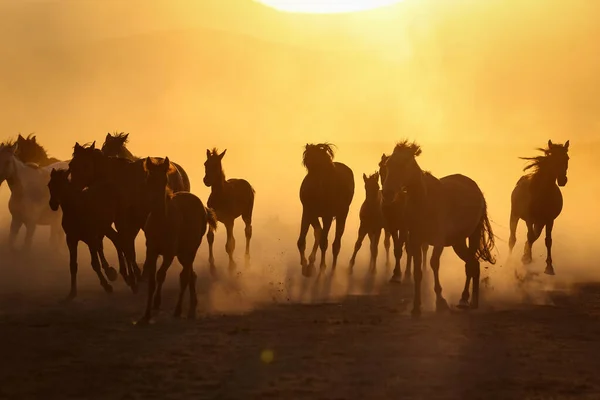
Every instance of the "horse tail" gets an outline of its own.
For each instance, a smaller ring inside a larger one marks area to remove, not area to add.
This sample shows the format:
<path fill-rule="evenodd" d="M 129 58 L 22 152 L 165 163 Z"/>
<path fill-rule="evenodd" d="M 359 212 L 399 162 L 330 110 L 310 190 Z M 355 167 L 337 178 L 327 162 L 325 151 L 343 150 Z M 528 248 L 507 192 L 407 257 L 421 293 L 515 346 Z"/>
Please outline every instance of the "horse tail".
<path fill-rule="evenodd" d="M 493 232 L 490 221 L 488 217 L 487 208 L 487 204 L 484 197 L 484 204 L 483 215 L 480 222 L 479 226 L 480 234 L 480 241 L 479 246 L 476 253 L 477 258 L 493 265 L 497 262 L 495 258 L 491 253 L 495 245 L 495 241 Z"/>
<path fill-rule="evenodd" d="M 212 208 L 205 207 L 207 219 L 207 222 L 211 231 L 213 231 L 213 232 L 217 230 L 217 218 L 216 214 Z"/>

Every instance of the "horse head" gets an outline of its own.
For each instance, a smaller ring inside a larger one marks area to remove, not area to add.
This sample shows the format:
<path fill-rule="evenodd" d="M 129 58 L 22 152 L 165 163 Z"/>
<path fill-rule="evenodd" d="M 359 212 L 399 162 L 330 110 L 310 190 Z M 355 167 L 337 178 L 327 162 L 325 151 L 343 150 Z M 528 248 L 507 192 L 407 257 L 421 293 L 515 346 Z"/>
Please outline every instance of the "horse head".
<path fill-rule="evenodd" d="M 204 184 L 208 187 L 210 187 L 225 177 L 223 175 L 222 164 L 222 160 L 228 150 L 226 149 L 221 153 L 219 154 L 217 149 L 214 147 L 212 151 L 207 148 L 206 154 L 207 158 L 204 164 L 205 168 Z"/>

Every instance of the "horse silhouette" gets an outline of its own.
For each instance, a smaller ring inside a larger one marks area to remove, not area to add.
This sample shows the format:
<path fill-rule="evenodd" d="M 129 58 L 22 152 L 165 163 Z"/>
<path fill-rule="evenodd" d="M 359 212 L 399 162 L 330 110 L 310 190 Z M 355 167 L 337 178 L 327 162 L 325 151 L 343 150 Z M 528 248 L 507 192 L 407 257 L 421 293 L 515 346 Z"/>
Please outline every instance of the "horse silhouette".
<path fill-rule="evenodd" d="M 42 167 L 65 161 L 49 156 L 46 150 L 37 140 L 37 135 L 31 134 L 25 137 L 19 134 L 16 142 L 18 147 L 18 148 L 15 154 L 20 160 L 26 163 L 35 163 Z"/>
<path fill-rule="evenodd" d="M 411 269 L 411 262 L 413 259 L 411 250 L 407 244 L 409 234 L 408 229 L 406 212 L 407 196 L 404 191 L 399 191 L 391 202 L 387 203 L 382 202 L 382 210 L 384 221 L 384 227 L 391 237 L 394 244 L 395 267 L 390 282 L 402 283 L 401 264 L 402 248 L 405 247 L 406 253 L 406 265 L 404 281 L 410 282 L 412 276 Z M 382 188 L 387 175 L 386 162 L 389 157 L 383 153 L 379 165 L 379 171 Z M 421 248 L 422 256 L 422 272 L 426 267 L 429 244 L 423 243 Z M 413 269 L 418 267 L 413 261 Z"/>
<path fill-rule="evenodd" d="M 241 216 L 245 224 L 245 235 L 246 239 L 245 260 L 248 264 L 250 257 L 250 243 L 252 235 L 252 220 L 255 195 L 255 191 L 248 181 L 244 179 L 226 179 L 222 164 L 222 160 L 227 152 L 226 148 L 220 155 L 215 147 L 212 151 L 207 149 L 206 154 L 204 184 L 212 189 L 207 204 L 216 214 L 218 220 L 224 224 L 227 232 L 226 251 L 229 257 L 229 269 L 231 273 L 237 267 L 233 257 L 235 246 L 235 239 L 233 233 L 235 219 Z M 207 235 L 207 240 L 209 244 L 209 261 L 212 275 L 216 274 L 213 252 L 214 233 L 210 230 Z"/>
<path fill-rule="evenodd" d="M 471 307 L 477 309 L 479 301 L 480 260 L 494 264 L 495 260 L 491 253 L 494 247 L 494 237 L 487 213 L 487 206 L 484 196 L 479 187 L 472 179 L 460 174 L 449 175 L 439 179 L 421 169 L 417 162 L 416 157 L 421 154 L 421 148 L 415 143 L 403 141 L 396 145 L 386 164 L 387 174 L 383 189 L 384 203 L 391 203 L 402 188 L 406 188 L 407 200 L 406 211 L 409 235 L 409 247 L 412 251 L 415 265 L 421 265 L 421 248 L 424 243 L 434 246 L 430 262 L 434 275 L 436 299 L 436 309 L 441 312 L 449 307 L 442 295 L 442 289 L 439 279 L 440 257 L 445 247 L 452 246 L 455 252 L 465 263 L 466 281 L 459 305 L 460 309 L 469 307 L 470 284 L 473 279 L 473 289 Z M 417 317 L 421 311 L 421 287 L 422 273 L 421 268 L 415 268 L 414 277 L 414 297 L 412 314 Z"/>
<path fill-rule="evenodd" d="M 180 292 L 174 314 L 178 318 L 182 311 L 182 300 L 186 290 L 189 286 L 190 297 L 189 318 L 195 317 L 197 303 L 196 286 L 196 275 L 193 269 L 193 265 L 197 252 L 209 225 L 210 231 L 217 229 L 216 216 L 212 210 L 206 208 L 198 197 L 188 192 L 173 193 L 168 186 L 168 177 L 172 164 L 166 156 L 161 162 L 147 158 L 144 162 L 144 169 L 146 173 L 146 192 L 147 200 L 150 205 L 150 212 L 144 228 L 146 236 L 146 258 L 143 270 L 148 271 L 148 293 L 146 310 L 140 322 L 148 322 L 152 314 L 152 308 L 159 309 L 161 304 L 161 291 L 168 269 L 176 256 L 183 268 L 180 274 Z M 162 265 L 156 272 L 157 260 L 162 255 Z"/>
<path fill-rule="evenodd" d="M 560 188 L 566 186 L 569 155 L 568 156 L 569 143 L 568 139 L 564 145 L 552 143 L 549 139 L 547 148 L 538 150 L 542 151 L 545 155 L 534 157 L 522 157 L 530 162 L 523 171 L 533 170 L 530 174 L 525 175 L 520 178 L 511 194 L 510 230 L 509 249 L 511 253 L 516 242 L 516 231 L 519 219 L 523 219 L 527 226 L 527 238 L 522 259 L 523 263 L 528 264 L 532 262 L 532 246 L 539 237 L 545 226 L 546 234 L 545 243 L 547 251 L 545 274 L 555 275 L 551 253 L 552 245 L 552 232 L 555 220 L 561 213 L 563 206 L 563 199 Z"/>
<path fill-rule="evenodd" d="M 114 244 L 118 254 L 121 273 L 127 282 L 128 276 L 118 233 L 111 227 L 117 211 L 117 199 L 108 183 L 102 182 L 90 186 L 83 190 L 79 190 L 73 186 L 69 180 L 70 170 L 52 170 L 48 186 L 50 195 L 49 206 L 54 211 L 62 208 L 62 226 L 65 233 L 70 256 L 71 290 L 66 300 L 73 300 L 77 294 L 78 248 L 79 241 L 84 242 L 89 248 L 92 268 L 96 273 L 104 290 L 110 293 L 113 289 L 104 276 L 102 272 L 98 256 L 103 237 L 107 236 Z M 116 280 L 117 276 L 116 270 L 108 266 L 101 265 L 110 281 Z"/>
<path fill-rule="evenodd" d="M 303 275 L 308 277 L 312 275 L 315 269 L 314 263 L 316 256 L 316 242 L 318 238 L 321 251 L 320 271 L 326 269 L 326 252 L 328 245 L 328 234 L 335 217 L 336 223 L 335 238 L 332 247 L 333 259 L 332 270 L 335 270 L 348 213 L 354 195 L 355 185 L 353 171 L 345 164 L 333 161 L 335 155 L 331 144 L 325 143 L 306 144 L 303 156 L 303 164 L 307 170 L 307 174 L 303 180 L 300 189 L 300 199 L 303 207 L 300 234 L 297 243 Z M 305 254 L 306 238 L 310 224 L 315 230 L 315 245 L 307 261 Z M 322 218 L 323 225 L 321 230 L 319 218 Z"/>
<path fill-rule="evenodd" d="M 379 186 L 379 173 L 377 172 L 369 176 L 363 173 L 363 178 L 365 186 L 365 200 L 361 206 L 360 211 L 360 223 L 358 231 L 358 237 L 354 247 L 354 251 L 350 260 L 350 270 L 352 272 L 357 254 L 361 247 L 365 236 L 369 235 L 370 245 L 370 270 L 373 274 L 376 270 L 376 264 L 377 260 L 379 243 L 382 230 L 384 230 L 385 237 L 384 244 L 386 252 L 386 263 L 389 262 L 390 234 L 384 227 L 384 218 L 382 208 L 382 193 Z"/>

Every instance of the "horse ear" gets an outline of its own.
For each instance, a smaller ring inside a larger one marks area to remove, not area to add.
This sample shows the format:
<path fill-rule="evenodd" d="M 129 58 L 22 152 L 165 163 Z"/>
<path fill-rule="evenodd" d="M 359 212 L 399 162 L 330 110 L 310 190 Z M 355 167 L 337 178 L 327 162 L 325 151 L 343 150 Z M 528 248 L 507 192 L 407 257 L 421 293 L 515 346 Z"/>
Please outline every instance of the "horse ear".
<path fill-rule="evenodd" d="M 568 140 L 567 140 L 564 145 L 564 148 L 567 149 L 569 148 L 570 141 Z"/>
<path fill-rule="evenodd" d="M 206 153 L 207 158 L 209 158 L 211 154 L 210 150 L 208 149 L 207 148 Z"/>
<path fill-rule="evenodd" d="M 548 140 L 548 147 L 554 146 L 553 145 L 553 144 L 551 140 Z"/>
<path fill-rule="evenodd" d="M 37 139 L 35 135 L 31 137 L 31 139 L 33 143 L 37 143 Z"/>
<path fill-rule="evenodd" d="M 108 132 L 105 138 L 105 142 L 106 141 L 111 139 L 111 134 L 109 133 Z"/>
<path fill-rule="evenodd" d="M 366 184 L 367 181 L 367 177 L 365 173 L 363 173 L 363 179 Z"/>
<path fill-rule="evenodd" d="M 164 158 L 162 165 L 167 172 L 170 168 L 170 164 L 171 164 L 169 159 L 168 156 Z"/>
<path fill-rule="evenodd" d="M 95 145 L 96 141 L 95 141 L 90 145 L 89 149 L 94 150 L 95 150 Z"/>
<path fill-rule="evenodd" d="M 25 139 L 20 133 L 18 136 L 18 140 L 24 140 Z"/>
<path fill-rule="evenodd" d="M 126 133 L 123 137 L 125 141 L 127 141 L 129 136 L 129 133 Z"/>
<path fill-rule="evenodd" d="M 53 167 L 50 174 L 52 178 L 53 177 L 56 175 L 56 169 L 54 168 Z"/>
<path fill-rule="evenodd" d="M 219 155 L 219 159 L 222 160 L 225 155 L 227 151 L 227 149 L 226 149 Z"/>
<path fill-rule="evenodd" d="M 146 157 L 145 161 L 144 162 L 144 168 L 147 172 L 149 170 L 152 165 L 152 161 L 151 161 L 150 157 Z"/>

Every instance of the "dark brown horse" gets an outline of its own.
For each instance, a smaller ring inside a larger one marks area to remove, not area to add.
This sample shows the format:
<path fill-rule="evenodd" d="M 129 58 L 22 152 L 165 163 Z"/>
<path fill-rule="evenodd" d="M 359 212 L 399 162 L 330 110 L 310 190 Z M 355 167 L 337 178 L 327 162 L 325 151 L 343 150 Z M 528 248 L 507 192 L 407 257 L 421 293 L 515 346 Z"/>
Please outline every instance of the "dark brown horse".
<path fill-rule="evenodd" d="M 126 145 L 128 141 L 129 134 L 124 132 L 118 133 L 113 134 L 107 133 L 106 137 L 101 149 L 103 153 L 108 156 L 123 158 L 133 161 L 139 160 L 139 158 L 135 156 L 127 149 Z M 181 191 L 190 192 L 191 186 L 189 178 L 185 170 L 178 163 L 171 162 L 173 166 L 169 171 L 169 186 L 175 192 Z M 154 158 L 155 161 L 162 161 L 162 158 Z"/>
<path fill-rule="evenodd" d="M 183 268 L 180 277 L 180 292 L 174 314 L 178 318 L 182 311 L 182 300 L 188 285 L 190 293 L 190 307 L 188 313 L 189 318 L 195 317 L 197 303 L 196 288 L 196 275 L 193 269 L 193 264 L 197 253 L 208 225 L 211 231 L 216 229 L 217 223 L 214 211 L 206 209 L 199 197 L 187 192 L 173 193 L 168 186 L 168 175 L 172 166 L 167 156 L 161 161 L 154 161 L 148 158 L 143 162 L 147 176 L 146 183 L 146 192 L 147 200 L 150 205 L 150 213 L 145 225 L 146 243 L 146 259 L 143 270 L 148 271 L 148 296 L 146 310 L 141 322 L 148 322 L 152 314 L 152 306 L 156 309 L 160 309 L 161 299 L 161 291 L 168 269 L 176 256 Z M 156 269 L 158 256 L 162 256 L 162 264 L 157 273 Z"/>
<path fill-rule="evenodd" d="M 140 270 L 136 262 L 135 245 L 135 239 L 140 230 L 144 227 L 149 211 L 144 195 L 146 177 L 142 159 L 134 162 L 126 159 L 105 156 L 100 150 L 95 148 L 95 141 L 90 147 L 84 147 L 76 143 L 74 147 L 73 157 L 69 164 L 72 182 L 76 187 L 81 189 L 102 182 L 107 182 L 114 185 L 117 202 L 117 213 L 114 221 L 115 227 L 121 237 L 123 250 L 130 268 L 134 269 L 137 279 L 141 278 Z M 134 282 L 128 282 L 131 286 Z"/>
<path fill-rule="evenodd" d="M 20 160 L 26 163 L 35 163 L 42 167 L 57 163 L 64 160 L 59 160 L 53 157 L 49 157 L 47 151 L 42 145 L 38 143 L 36 135 L 31 134 L 26 137 L 24 137 L 19 133 L 17 140 L 18 149 L 16 155 Z"/>
<path fill-rule="evenodd" d="M 519 219 L 523 219 L 527 226 L 527 239 L 522 260 L 525 265 L 532 262 L 532 246 L 539 237 L 545 226 L 546 234 L 545 243 L 547 250 L 545 274 L 554 275 L 551 252 L 552 244 L 552 231 L 555 219 L 560 215 L 563 205 L 563 198 L 559 187 L 564 187 L 567 182 L 569 140 L 563 145 L 553 143 L 549 140 L 547 149 L 538 149 L 545 154 L 541 156 L 522 158 L 531 162 L 524 168 L 525 171 L 532 170 L 530 174 L 525 175 L 520 178 L 512 192 L 511 197 L 510 229 L 509 248 L 511 253 L 516 242 L 516 230 Z"/>
<path fill-rule="evenodd" d="M 392 202 L 385 204 L 382 201 L 382 210 L 385 229 L 391 235 L 394 246 L 395 265 L 390 282 L 402 283 L 401 264 L 402 248 L 405 247 L 406 253 L 406 266 L 404 280 L 410 282 L 412 275 L 411 271 L 412 253 L 407 245 L 408 236 L 409 236 L 406 213 L 406 209 L 408 197 L 404 191 L 400 191 Z M 386 162 L 389 157 L 383 153 L 379 165 L 379 171 L 382 187 L 387 175 Z M 421 249 L 422 255 L 422 272 L 426 268 L 429 245 L 424 242 Z M 413 262 L 413 269 L 417 267 Z"/>
<path fill-rule="evenodd" d="M 366 196 L 360 210 L 360 224 L 358 232 L 358 236 L 350 262 L 350 272 L 352 272 L 357 254 L 361 247 L 365 236 L 369 235 L 371 256 L 370 261 L 370 270 L 373 274 L 376 270 L 376 264 L 380 237 L 383 228 L 385 237 L 384 242 L 386 253 L 386 262 L 389 262 L 390 234 L 384 227 L 384 219 L 382 209 L 382 194 L 379 184 L 379 173 L 377 172 L 369 176 L 363 173 L 363 178 L 365 185 L 365 190 Z"/>
<path fill-rule="evenodd" d="M 92 185 L 84 190 L 75 189 L 69 180 L 70 171 L 52 169 L 48 187 L 50 194 L 49 206 L 54 211 L 62 208 L 62 226 L 66 234 L 66 239 L 70 255 L 71 288 L 66 300 L 71 300 L 77 296 L 77 279 L 78 263 L 77 258 L 78 242 L 83 241 L 89 248 L 92 266 L 106 292 L 112 292 L 112 287 L 103 275 L 98 257 L 98 253 L 104 236 L 108 237 L 113 243 L 117 249 L 122 273 L 127 282 L 127 273 L 124 269 L 125 264 L 120 246 L 117 232 L 111 227 L 117 210 L 116 198 L 113 191 L 104 183 Z M 114 281 L 117 277 L 117 273 L 112 267 L 102 266 L 109 280 Z"/>
<path fill-rule="evenodd" d="M 431 259 L 431 266 L 434 275 L 437 311 L 441 311 L 449 307 L 442 295 L 442 288 L 439 281 L 440 257 L 445 247 L 452 246 L 456 254 L 465 262 L 466 280 L 459 307 L 464 308 L 469 306 L 470 281 L 473 280 L 473 293 L 471 307 L 477 309 L 479 300 L 480 260 L 495 264 L 491 251 L 494 247 L 494 237 L 487 213 L 486 201 L 478 185 L 471 179 L 463 175 L 455 174 L 438 179 L 421 169 L 415 158 L 422 153 L 417 144 L 404 141 L 397 144 L 386 164 L 387 174 L 383 189 L 384 203 L 390 204 L 402 189 L 406 188 L 407 198 L 406 212 L 409 235 L 409 247 L 412 251 L 415 265 L 421 265 L 421 246 L 426 243 L 434 247 Z M 415 268 L 414 277 L 414 300 L 412 314 L 417 317 L 421 311 L 421 287 L 422 273 L 421 268 Z"/>
<path fill-rule="evenodd" d="M 307 173 L 301 185 L 300 192 L 300 199 L 303 206 L 300 234 L 297 244 L 300 254 L 303 276 L 311 276 L 315 269 L 316 245 L 307 262 L 305 254 L 306 238 L 310 224 L 315 228 L 315 239 L 319 238 L 319 246 L 321 250 L 320 270 L 324 270 L 326 266 L 325 258 L 328 245 L 328 234 L 334 219 L 336 220 L 336 227 L 335 238 L 332 246 L 333 260 L 332 269 L 335 269 L 341 245 L 341 239 L 344 233 L 347 216 L 354 195 L 355 185 L 353 171 L 343 163 L 333 161 L 334 153 L 331 145 L 326 143 L 306 144 L 303 156 L 303 165 L 307 168 Z M 319 218 L 322 218 L 323 224 L 322 230 L 319 230 L 320 224 Z"/>
<path fill-rule="evenodd" d="M 222 160 L 227 150 L 219 154 L 216 148 L 211 151 L 207 149 L 206 153 L 207 159 L 204 164 L 205 168 L 204 184 L 212 189 L 207 205 L 216 212 L 218 221 L 224 223 L 227 233 L 226 251 L 229 257 L 229 270 L 233 271 L 236 266 L 233 256 L 235 248 L 235 239 L 233 234 L 234 220 L 241 216 L 245 224 L 245 235 L 246 239 L 245 260 L 248 264 L 250 256 L 250 242 L 252 235 L 252 219 L 255 196 L 255 192 L 249 182 L 243 179 L 226 179 L 222 164 Z M 209 244 L 209 260 L 212 274 L 216 273 L 214 262 L 213 250 L 214 234 L 210 230 L 207 235 L 207 240 Z"/>

